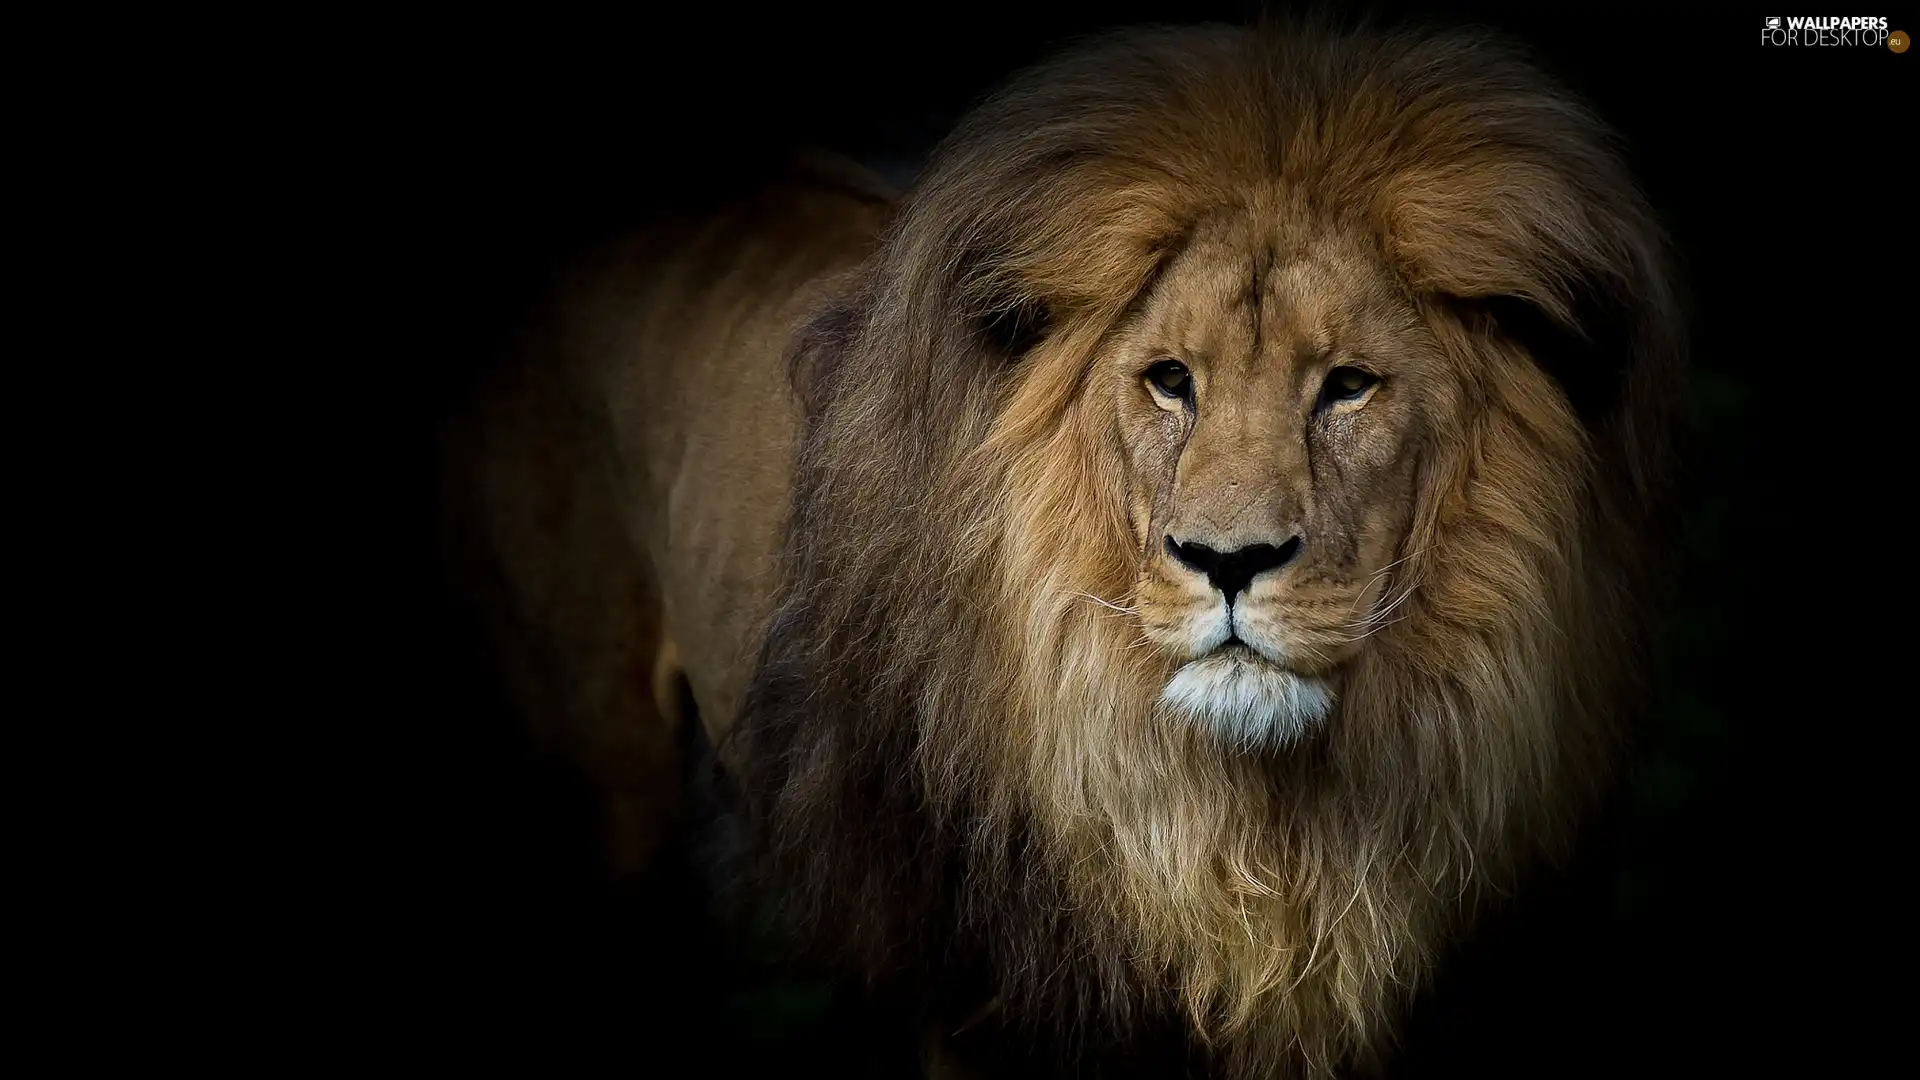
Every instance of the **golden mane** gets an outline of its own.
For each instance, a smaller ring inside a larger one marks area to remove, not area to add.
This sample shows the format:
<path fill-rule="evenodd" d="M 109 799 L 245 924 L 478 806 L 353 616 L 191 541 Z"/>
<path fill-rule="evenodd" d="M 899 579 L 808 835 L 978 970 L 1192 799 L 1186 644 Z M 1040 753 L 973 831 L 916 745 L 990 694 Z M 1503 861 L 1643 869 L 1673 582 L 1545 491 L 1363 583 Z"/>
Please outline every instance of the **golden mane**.
<path fill-rule="evenodd" d="M 773 616 L 736 731 L 751 802 L 800 926 L 874 978 L 938 982 L 973 976 L 1009 1017 L 1082 1049 L 1171 1023 L 1233 1073 L 1324 1072 L 1375 1053 L 1395 1012 L 1485 887 L 1501 885 L 1528 857 L 1557 848 L 1605 773 L 1619 713 L 1634 692 L 1645 546 L 1682 340 L 1659 230 L 1601 127 L 1562 91 L 1502 44 L 1477 35 L 1349 35 L 1208 28 L 1142 31 L 1099 40 L 1027 74 L 981 107 L 945 142 L 853 288 L 813 319 L 793 355 L 793 375 L 807 413 Z M 1125 595 L 1136 563 L 1111 451 L 1078 396 L 1088 359 L 1199 220 L 1224 209 L 1254 215 L 1303 211 L 1373 243 L 1468 381 L 1471 423 L 1426 450 L 1412 536 L 1396 575 L 1406 601 L 1363 656 L 1326 731 L 1293 750 L 1235 750 L 1158 712 L 1154 664 L 1098 599 Z"/>

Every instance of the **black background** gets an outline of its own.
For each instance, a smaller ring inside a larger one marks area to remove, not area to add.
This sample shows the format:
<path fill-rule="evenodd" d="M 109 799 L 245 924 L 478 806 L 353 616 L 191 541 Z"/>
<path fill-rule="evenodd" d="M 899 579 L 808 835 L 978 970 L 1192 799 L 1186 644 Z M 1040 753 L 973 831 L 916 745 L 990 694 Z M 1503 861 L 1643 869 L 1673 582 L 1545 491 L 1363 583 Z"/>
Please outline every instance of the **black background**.
<path fill-rule="evenodd" d="M 292 989 L 305 1052 L 363 1048 L 433 1062 L 729 1075 L 766 1067 L 844 1075 L 843 1045 L 866 1035 L 809 988 L 779 984 L 715 959 L 691 902 L 615 896 L 592 876 L 579 792 L 525 753 L 468 628 L 443 593 L 431 526 L 434 426 L 502 345 L 555 259 L 642 216 L 715 194 L 801 141 L 910 165 L 975 96 L 1072 35 L 1125 22 L 1245 17 L 1247 5 L 966 6 L 778 14 L 719 3 L 572 20 L 549 13 L 324 24 L 292 32 L 304 45 L 257 61 L 293 90 L 273 119 L 297 131 L 299 195 L 279 208 L 273 237 L 323 302 L 302 317 L 327 349 L 316 393 L 341 406 L 321 449 L 328 583 L 305 627 L 335 635 L 325 661 L 288 676 L 316 706 L 315 755 L 339 766 L 298 795 L 312 839 L 282 844 L 313 914 L 270 924 L 259 944 Z M 1911 346 L 1911 179 L 1892 163 L 1912 153 L 1913 56 L 1873 48 L 1763 49 L 1759 15 L 1626 17 L 1607 9 L 1486 4 L 1376 9 L 1495 24 L 1526 41 L 1617 128 L 1683 256 L 1695 324 L 1697 442 L 1689 468 L 1681 596 L 1662 643 L 1661 704 L 1613 813 L 1563 887 L 1499 921 L 1448 969 L 1409 1029 L 1404 1075 L 1679 1075 L 1859 1061 L 1899 1032 L 1881 974 L 1902 971 L 1908 954 L 1905 813 L 1893 778 L 1913 708 L 1898 686 L 1897 626 L 1908 595 L 1899 507 L 1912 489 L 1902 420 Z"/>

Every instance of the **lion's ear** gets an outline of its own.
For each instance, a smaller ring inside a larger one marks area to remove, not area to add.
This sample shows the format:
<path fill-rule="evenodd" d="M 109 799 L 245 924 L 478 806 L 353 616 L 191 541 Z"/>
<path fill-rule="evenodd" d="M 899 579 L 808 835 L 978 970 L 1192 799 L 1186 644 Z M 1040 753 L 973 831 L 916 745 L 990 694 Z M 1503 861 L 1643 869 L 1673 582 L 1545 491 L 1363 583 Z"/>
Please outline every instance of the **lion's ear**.
<path fill-rule="evenodd" d="M 997 304 L 977 320 L 977 329 L 983 344 L 999 359 L 1007 363 L 1018 361 L 1045 336 L 1051 313 L 1043 302 L 1030 299 L 1014 299 Z"/>
<path fill-rule="evenodd" d="M 1520 161 L 1475 150 L 1446 169 L 1409 170 L 1387 186 L 1378 205 L 1389 252 L 1414 292 L 1440 297 L 1470 322 L 1521 347 L 1556 381 L 1581 419 L 1590 425 L 1609 415 L 1621 399 L 1635 352 L 1637 330 L 1660 300 L 1656 229 L 1639 205 L 1616 194 L 1631 187 L 1602 145 L 1578 133 L 1542 128 L 1531 133 L 1532 143 L 1551 147 L 1564 162 Z"/>
<path fill-rule="evenodd" d="M 836 291 L 818 305 L 796 331 L 790 343 L 787 358 L 789 379 L 805 418 L 811 419 L 819 415 L 830 395 L 830 388 L 842 361 L 858 330 L 864 308 L 865 289 L 858 281 Z"/>
<path fill-rule="evenodd" d="M 1613 290 L 1603 287 L 1578 289 L 1565 313 L 1552 310 L 1524 296 L 1449 297 L 1449 303 L 1468 324 L 1500 337 L 1523 349 L 1559 386 L 1578 418 L 1591 427 L 1613 412 L 1622 395 L 1633 354 L 1633 307 Z"/>

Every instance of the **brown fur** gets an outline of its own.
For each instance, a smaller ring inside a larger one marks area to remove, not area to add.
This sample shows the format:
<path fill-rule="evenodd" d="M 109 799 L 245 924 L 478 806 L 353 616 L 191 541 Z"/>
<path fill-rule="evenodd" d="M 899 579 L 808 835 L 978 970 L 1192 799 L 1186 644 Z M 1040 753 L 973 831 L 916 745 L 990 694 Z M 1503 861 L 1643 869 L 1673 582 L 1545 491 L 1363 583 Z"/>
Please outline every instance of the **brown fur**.
<path fill-rule="evenodd" d="M 593 444 L 607 448 L 604 498 L 622 509 L 636 576 L 657 583 L 667 638 L 744 789 L 771 867 L 809 939 L 872 979 L 932 988 L 976 976 L 1008 1026 L 1085 1053 L 1169 1026 L 1232 1075 L 1317 1074 L 1367 1059 L 1478 893 L 1563 841 L 1605 770 L 1637 673 L 1646 536 L 1681 346 L 1658 232 L 1598 126 L 1557 89 L 1501 47 L 1478 38 L 1204 30 L 1141 32 L 1095 43 L 1027 75 L 979 109 L 948 141 L 867 256 L 872 204 L 822 188 L 782 194 L 777 228 L 722 221 L 669 256 L 616 265 L 567 364 Z M 1337 702 L 1323 724 L 1291 741 L 1233 743 L 1156 703 L 1183 655 L 1175 627 L 1208 594 L 1165 556 L 1161 538 L 1182 530 L 1233 544 L 1304 536 L 1298 562 L 1247 589 L 1248 618 L 1295 670 L 1327 679 Z M 1140 369 L 1181 349 L 1201 395 L 1195 413 L 1155 404 Z M 1314 394 L 1330 364 L 1365 362 L 1383 374 L 1371 398 L 1321 411 Z"/>
<path fill-rule="evenodd" d="M 887 206 L 874 181 L 846 164 L 802 160 L 794 178 L 702 222 L 651 227 L 589 255 L 572 268 L 510 362 L 494 372 L 444 438 L 446 531 L 459 585 L 486 615 L 508 684 L 543 756 L 578 770 L 601 797 L 600 820 L 610 867 L 621 877 L 644 871 L 672 822 L 679 774 L 680 682 L 684 676 L 709 723 L 732 717 L 771 594 L 770 566 L 789 492 L 796 413 L 780 361 L 798 319 L 870 249 Z"/>

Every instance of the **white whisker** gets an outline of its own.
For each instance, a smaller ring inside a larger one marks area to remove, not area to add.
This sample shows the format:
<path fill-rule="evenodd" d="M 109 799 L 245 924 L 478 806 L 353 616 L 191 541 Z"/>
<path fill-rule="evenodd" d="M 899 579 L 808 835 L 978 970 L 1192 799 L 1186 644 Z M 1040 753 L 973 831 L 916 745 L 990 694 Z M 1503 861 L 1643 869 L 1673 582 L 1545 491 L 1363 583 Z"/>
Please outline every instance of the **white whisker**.
<path fill-rule="evenodd" d="M 1122 614 L 1136 617 L 1139 613 L 1138 607 L 1129 607 L 1106 600 L 1090 593 L 1081 592 L 1073 594 L 1079 598 L 1089 600 L 1101 606 Z"/>

